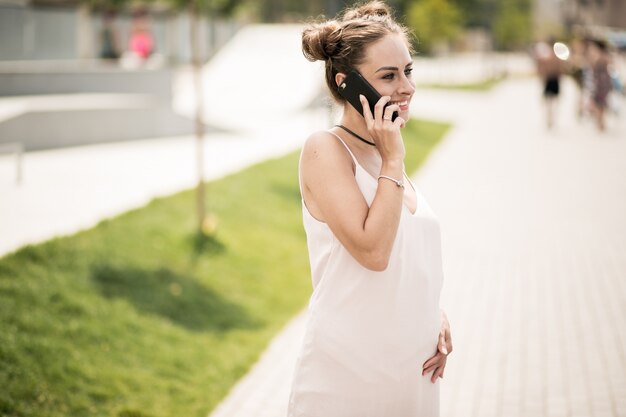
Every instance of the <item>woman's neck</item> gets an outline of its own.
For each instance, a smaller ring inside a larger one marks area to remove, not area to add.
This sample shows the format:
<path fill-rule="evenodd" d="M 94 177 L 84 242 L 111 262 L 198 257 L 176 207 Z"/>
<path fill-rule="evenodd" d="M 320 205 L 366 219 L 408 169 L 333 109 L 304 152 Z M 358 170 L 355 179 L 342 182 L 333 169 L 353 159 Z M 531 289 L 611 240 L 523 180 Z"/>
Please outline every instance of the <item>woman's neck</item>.
<path fill-rule="evenodd" d="M 367 128 L 364 118 L 356 111 L 348 111 L 346 110 L 340 120 L 339 124 L 344 126 L 362 138 L 370 142 L 374 142 Z M 372 152 L 379 153 L 375 147 L 363 142 L 355 137 L 349 134 L 350 139 L 350 143 L 368 153 Z"/>

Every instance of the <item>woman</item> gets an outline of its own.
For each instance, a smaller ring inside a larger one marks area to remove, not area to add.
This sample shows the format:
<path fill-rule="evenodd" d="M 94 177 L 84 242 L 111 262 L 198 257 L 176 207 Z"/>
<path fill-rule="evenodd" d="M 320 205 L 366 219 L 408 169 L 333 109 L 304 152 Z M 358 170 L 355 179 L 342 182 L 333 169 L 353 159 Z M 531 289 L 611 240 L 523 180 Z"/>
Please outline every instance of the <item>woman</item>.
<path fill-rule="evenodd" d="M 302 34 L 303 51 L 308 60 L 325 60 L 327 84 L 333 96 L 344 108 L 340 126 L 310 135 L 303 148 L 300 163 L 300 174 L 304 224 L 307 237 L 314 289 L 310 302 L 307 330 L 294 375 L 288 415 L 292 417 L 365 417 L 369 416 L 432 417 L 439 415 L 439 378 L 443 377 L 447 355 L 452 350 L 448 322 L 438 306 L 442 279 L 441 248 L 438 222 L 424 199 L 403 172 L 404 147 L 400 131 L 409 116 L 409 104 L 415 90 L 411 77 L 412 62 L 406 30 L 393 21 L 385 4 L 375 1 L 346 11 L 341 18 L 309 26 Z M 365 99 L 361 98 L 365 111 L 363 117 L 337 93 L 337 88 L 351 69 L 357 69 L 382 96 L 372 115 Z M 400 115 L 392 122 L 392 114 L 397 111 Z"/>

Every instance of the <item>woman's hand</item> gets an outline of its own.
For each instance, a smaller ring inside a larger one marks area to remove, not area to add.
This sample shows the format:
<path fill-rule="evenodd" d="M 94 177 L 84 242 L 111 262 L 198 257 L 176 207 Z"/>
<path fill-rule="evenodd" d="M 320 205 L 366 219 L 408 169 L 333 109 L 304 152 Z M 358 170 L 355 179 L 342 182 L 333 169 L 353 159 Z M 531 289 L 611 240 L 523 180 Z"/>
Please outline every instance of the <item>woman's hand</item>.
<path fill-rule="evenodd" d="M 433 371 L 433 375 L 430 382 L 434 383 L 439 378 L 443 378 L 448 355 L 452 352 L 452 347 L 450 329 L 449 323 L 446 314 L 441 310 L 442 317 L 441 330 L 439 335 L 438 348 L 437 354 L 429 359 L 424 363 L 422 375 L 426 374 Z"/>
<path fill-rule="evenodd" d="M 405 121 L 400 117 L 396 117 L 395 122 L 391 120 L 394 112 L 401 110 L 397 104 L 392 104 L 386 107 L 385 106 L 392 98 L 388 96 L 384 96 L 379 99 L 374 108 L 374 115 L 372 115 L 367 98 L 360 94 L 360 99 L 363 109 L 363 113 L 368 130 L 374 141 L 383 161 L 394 160 L 404 161 L 405 151 L 403 140 L 399 129 L 405 125 Z"/>

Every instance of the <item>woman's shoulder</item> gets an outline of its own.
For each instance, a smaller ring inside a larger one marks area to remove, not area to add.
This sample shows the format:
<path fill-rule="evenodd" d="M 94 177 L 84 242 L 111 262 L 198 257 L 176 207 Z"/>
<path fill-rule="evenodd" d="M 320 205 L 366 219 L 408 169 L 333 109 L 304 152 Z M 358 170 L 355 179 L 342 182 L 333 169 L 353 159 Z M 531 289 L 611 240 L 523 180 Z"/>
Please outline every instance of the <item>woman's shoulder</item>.
<path fill-rule="evenodd" d="M 345 146 L 338 137 L 329 131 L 316 131 L 307 138 L 302 149 L 301 164 L 306 165 L 313 166 L 317 169 L 331 170 L 342 169 L 341 167 L 353 167 L 353 163 L 352 158 Z"/>
<path fill-rule="evenodd" d="M 347 158 L 351 162 L 351 158 L 345 146 L 336 135 L 327 130 L 313 132 L 305 141 L 302 152 L 305 154 L 319 158 L 343 159 Z"/>
<path fill-rule="evenodd" d="M 312 133 L 309 136 L 306 140 L 304 146 L 306 148 L 333 148 L 339 145 L 339 141 L 335 136 L 335 135 L 328 130 L 320 130 Z"/>

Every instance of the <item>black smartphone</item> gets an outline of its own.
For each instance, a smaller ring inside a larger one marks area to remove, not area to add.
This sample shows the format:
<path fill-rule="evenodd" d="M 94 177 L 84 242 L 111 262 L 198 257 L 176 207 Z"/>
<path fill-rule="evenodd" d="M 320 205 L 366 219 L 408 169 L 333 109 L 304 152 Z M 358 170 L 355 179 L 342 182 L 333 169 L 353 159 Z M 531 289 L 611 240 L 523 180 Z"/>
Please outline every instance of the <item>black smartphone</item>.
<path fill-rule="evenodd" d="M 368 101 L 372 115 L 374 115 L 374 109 L 381 96 L 367 80 L 356 70 L 352 69 L 338 88 L 339 94 L 343 97 L 363 116 L 363 108 L 359 96 L 361 93 Z M 394 111 L 392 117 L 392 121 L 394 121 L 398 115 L 398 111 Z"/>

